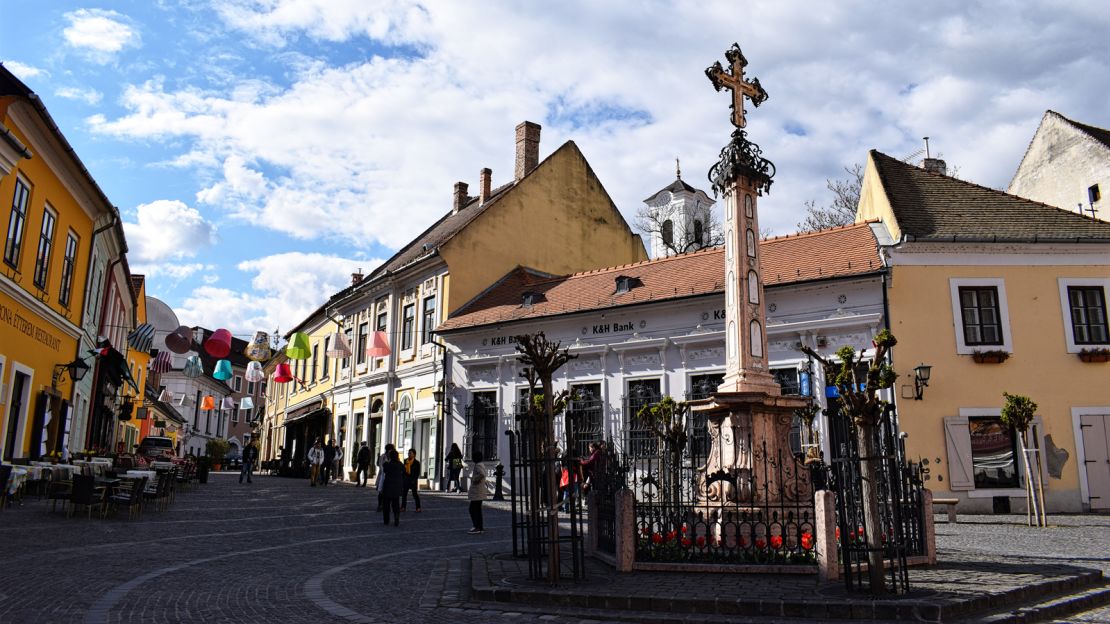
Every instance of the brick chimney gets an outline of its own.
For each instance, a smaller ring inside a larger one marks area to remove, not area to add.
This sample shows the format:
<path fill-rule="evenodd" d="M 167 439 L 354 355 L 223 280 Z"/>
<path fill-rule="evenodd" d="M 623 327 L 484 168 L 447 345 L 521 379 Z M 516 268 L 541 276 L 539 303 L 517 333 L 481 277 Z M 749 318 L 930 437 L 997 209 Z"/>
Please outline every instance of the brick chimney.
<path fill-rule="evenodd" d="M 491 180 L 492 172 L 490 168 L 482 168 L 480 172 L 479 205 L 484 205 L 489 198 L 491 193 Z"/>
<path fill-rule="evenodd" d="M 946 175 L 946 163 L 944 160 L 936 158 L 924 158 L 923 167 L 926 171 L 942 175 Z"/>
<path fill-rule="evenodd" d="M 454 194 L 452 214 L 456 214 L 465 207 L 468 197 L 468 184 L 462 181 L 454 183 Z"/>
<path fill-rule="evenodd" d="M 520 180 L 538 165 L 538 154 L 541 126 L 532 122 L 526 121 L 516 126 L 516 144 L 515 181 Z"/>
<path fill-rule="evenodd" d="M 364 276 L 363 275 L 360 268 L 357 273 L 351 273 L 351 285 L 353 286 L 359 284 L 362 280 Z"/>

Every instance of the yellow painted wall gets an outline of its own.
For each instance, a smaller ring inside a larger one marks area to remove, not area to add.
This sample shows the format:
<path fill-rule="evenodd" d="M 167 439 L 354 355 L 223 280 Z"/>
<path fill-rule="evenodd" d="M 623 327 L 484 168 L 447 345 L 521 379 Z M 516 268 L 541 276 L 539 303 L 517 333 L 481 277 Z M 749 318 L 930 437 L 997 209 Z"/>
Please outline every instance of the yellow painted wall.
<path fill-rule="evenodd" d="M 921 401 L 898 399 L 901 429 L 908 434 L 907 453 L 911 459 L 929 458 L 933 475 L 944 474 L 944 482 L 931 481 L 927 486 L 938 491 L 947 490 L 948 468 L 943 417 L 958 416 L 960 408 L 1001 408 L 1003 391 L 1027 395 L 1040 405 L 1038 413 L 1054 443 L 1070 453 L 1061 479 L 1047 478 L 1046 486 L 1062 495 L 1072 490 L 1078 506 L 1078 473 L 1084 467 L 1077 465 L 1071 407 L 1110 405 L 1107 383 L 1110 365 L 1085 363 L 1067 351 L 1064 325 L 1066 321 L 1059 294 L 1058 277 L 1107 277 L 1106 267 L 1068 266 L 894 266 L 889 294 L 892 330 L 899 341 L 894 355 L 900 375 L 897 387 L 912 383 L 912 368 L 920 362 L 932 365 L 932 377 Z M 1012 358 L 1000 364 L 976 364 L 969 355 L 957 355 L 956 334 L 958 320 L 953 318 L 949 277 L 1004 278 L 1013 348 Z M 943 459 L 940 467 L 934 464 L 937 457 Z"/>
<path fill-rule="evenodd" d="M 572 141 L 563 145 L 470 225 L 445 244 L 440 251 L 451 271 L 450 290 L 446 287 L 448 311 L 457 309 L 518 265 L 556 274 L 563 274 L 647 260 L 642 242 L 630 230 L 582 154 Z"/>
<path fill-rule="evenodd" d="M 894 240 L 900 240 L 902 234 L 880 179 L 873 158 L 869 155 L 865 169 L 860 196 L 860 201 L 857 207 L 856 223 L 876 219 L 882 222 Z"/>

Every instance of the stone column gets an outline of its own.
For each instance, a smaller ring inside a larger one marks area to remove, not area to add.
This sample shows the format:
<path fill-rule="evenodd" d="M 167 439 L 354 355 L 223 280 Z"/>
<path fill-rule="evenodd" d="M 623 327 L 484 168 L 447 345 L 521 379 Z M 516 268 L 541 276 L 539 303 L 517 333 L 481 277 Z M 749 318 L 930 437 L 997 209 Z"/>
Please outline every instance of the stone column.
<path fill-rule="evenodd" d="M 616 518 L 616 554 L 616 567 L 618 572 L 631 572 L 633 568 L 636 542 L 634 504 L 634 495 L 632 491 L 626 488 L 617 492 L 615 496 Z"/>
<path fill-rule="evenodd" d="M 934 565 L 937 563 L 936 540 L 933 503 L 933 494 L 931 490 L 923 489 L 923 496 L 924 520 L 924 536 L 926 543 L 926 551 L 929 565 Z"/>
<path fill-rule="evenodd" d="M 588 516 L 587 521 L 587 531 L 585 543 L 585 554 L 591 556 L 595 554 L 597 550 L 599 523 L 596 495 L 596 491 L 590 491 L 586 496 L 586 504 Z"/>
<path fill-rule="evenodd" d="M 840 573 L 836 535 L 837 526 L 835 504 L 835 493 L 827 490 L 821 490 L 815 494 L 815 532 L 819 578 L 822 582 L 837 581 L 840 577 Z"/>

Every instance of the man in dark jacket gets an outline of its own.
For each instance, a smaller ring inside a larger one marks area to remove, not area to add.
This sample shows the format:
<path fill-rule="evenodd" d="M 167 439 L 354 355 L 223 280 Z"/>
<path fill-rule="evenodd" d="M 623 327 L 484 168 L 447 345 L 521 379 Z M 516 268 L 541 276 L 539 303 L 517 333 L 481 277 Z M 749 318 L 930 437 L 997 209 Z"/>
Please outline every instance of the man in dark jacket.
<path fill-rule="evenodd" d="M 417 454 L 415 449 L 410 449 L 407 457 L 403 464 L 404 468 L 404 482 L 401 498 L 401 511 L 406 511 L 407 507 L 407 497 L 410 490 L 413 496 L 416 512 L 422 512 L 418 491 L 418 487 L 421 470 L 421 463 L 417 458 Z"/>
<path fill-rule="evenodd" d="M 332 478 L 332 472 L 336 455 L 336 447 L 333 440 L 329 440 L 327 444 L 324 448 L 324 461 L 322 474 L 323 484 L 325 486 L 327 485 L 330 478 Z"/>
<path fill-rule="evenodd" d="M 363 441 L 356 457 L 356 477 L 359 487 L 365 487 L 368 477 L 368 470 L 371 460 L 371 454 L 366 441 Z"/>
<path fill-rule="evenodd" d="M 254 469 L 258 456 L 258 451 L 253 441 L 246 446 L 242 453 L 242 463 L 241 472 L 238 483 L 242 484 L 245 475 L 248 483 L 252 483 L 252 477 Z"/>
<path fill-rule="evenodd" d="M 389 451 L 387 460 L 382 467 L 382 486 L 381 495 L 384 524 L 389 525 L 390 513 L 392 512 L 394 526 L 399 526 L 399 501 L 404 485 L 404 468 L 396 449 Z"/>

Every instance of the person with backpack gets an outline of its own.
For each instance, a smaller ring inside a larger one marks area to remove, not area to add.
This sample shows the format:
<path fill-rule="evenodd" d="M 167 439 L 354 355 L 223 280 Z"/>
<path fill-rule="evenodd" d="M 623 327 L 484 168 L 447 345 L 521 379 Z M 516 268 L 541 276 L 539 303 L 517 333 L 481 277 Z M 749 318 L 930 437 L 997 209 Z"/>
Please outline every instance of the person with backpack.
<path fill-rule="evenodd" d="M 481 465 L 483 458 L 481 452 L 476 452 L 473 457 L 474 462 L 468 490 L 469 511 L 472 521 L 473 527 L 468 533 L 473 534 L 480 534 L 484 532 L 484 527 L 482 507 L 482 503 L 488 496 L 485 471 Z"/>
<path fill-rule="evenodd" d="M 371 459 L 371 454 L 366 441 L 362 441 L 360 449 L 356 457 L 356 477 L 359 487 L 365 487 L 368 477 L 368 472 Z"/>
<path fill-rule="evenodd" d="M 421 468 L 421 463 L 417 458 L 417 454 L 415 449 L 410 449 L 407 458 L 404 463 L 404 482 L 401 497 L 401 504 L 400 509 L 402 512 L 406 511 L 408 491 L 411 491 L 415 505 L 415 511 L 418 513 L 422 511 L 418 492 L 418 485 Z"/>
<path fill-rule="evenodd" d="M 463 467 L 463 455 L 457 443 L 452 443 L 449 451 L 446 455 L 449 476 L 446 485 L 447 492 L 461 492 L 460 482 L 460 478 Z M 452 483 L 454 483 L 454 489 L 450 488 Z"/>

